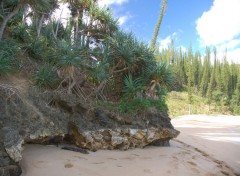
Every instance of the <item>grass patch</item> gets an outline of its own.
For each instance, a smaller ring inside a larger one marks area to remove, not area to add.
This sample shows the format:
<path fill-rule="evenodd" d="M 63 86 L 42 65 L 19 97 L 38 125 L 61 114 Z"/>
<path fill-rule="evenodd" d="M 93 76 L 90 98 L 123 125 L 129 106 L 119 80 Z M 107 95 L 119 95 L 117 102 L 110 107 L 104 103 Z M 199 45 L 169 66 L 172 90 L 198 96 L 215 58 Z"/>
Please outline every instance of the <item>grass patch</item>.
<path fill-rule="evenodd" d="M 189 113 L 188 95 L 187 92 L 179 92 L 173 91 L 169 93 L 167 99 L 167 105 L 169 110 L 169 114 L 171 118 L 172 118 L 183 115 L 188 115 Z M 227 106 L 221 105 L 217 105 L 217 104 L 213 102 L 210 106 L 206 103 L 207 101 L 207 99 L 197 95 L 193 95 L 192 102 L 193 100 L 193 102 L 191 106 L 191 114 L 231 114 L 231 112 L 229 111 Z"/>
<path fill-rule="evenodd" d="M 6 39 L 1 41 L 0 42 L 0 75 L 8 73 L 13 72 L 17 69 L 18 69 L 18 61 L 16 57 L 17 53 L 20 49 L 19 45 L 16 42 L 16 41 L 10 39 Z"/>
<path fill-rule="evenodd" d="M 112 103 L 105 101 L 99 101 L 99 99 L 96 103 L 96 105 L 100 107 L 104 107 L 104 108 L 115 112 L 122 115 L 130 115 L 132 116 L 143 113 L 147 111 L 151 108 L 154 107 L 160 111 L 161 112 L 167 112 L 168 109 L 164 99 L 155 100 L 147 99 L 136 98 L 130 99 L 125 99 L 123 98 L 120 102 L 116 103 Z"/>

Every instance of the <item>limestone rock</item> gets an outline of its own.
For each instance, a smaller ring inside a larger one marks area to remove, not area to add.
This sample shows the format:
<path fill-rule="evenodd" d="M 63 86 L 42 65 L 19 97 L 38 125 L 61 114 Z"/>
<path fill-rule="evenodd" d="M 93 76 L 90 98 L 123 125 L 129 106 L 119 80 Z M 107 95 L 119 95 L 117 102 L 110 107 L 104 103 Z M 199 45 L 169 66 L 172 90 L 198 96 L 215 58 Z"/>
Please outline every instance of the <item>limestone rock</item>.
<path fill-rule="evenodd" d="M 5 176 L 20 175 L 21 170 L 18 165 L 17 161 L 21 160 L 22 142 L 28 143 L 47 144 L 58 144 L 65 140 L 80 147 L 94 151 L 100 149 L 116 149 L 125 150 L 137 147 L 141 148 L 147 145 L 156 145 L 165 146 L 169 144 L 169 140 L 176 137 L 179 133 L 172 125 L 170 119 L 166 113 L 159 112 L 157 109 L 153 108 L 143 114 L 137 114 L 133 116 L 121 116 L 112 111 L 101 108 L 95 108 L 81 100 L 74 94 L 71 95 L 56 91 L 52 92 L 46 92 L 41 94 L 33 88 L 28 90 L 24 96 L 19 95 L 17 90 L 13 92 L 9 98 L 9 92 L 0 88 L 0 131 L 4 127 L 12 126 L 9 128 L 5 128 L 4 133 L 0 132 L 0 135 L 5 135 L 0 137 L 0 176 Z"/>
<path fill-rule="evenodd" d="M 157 140 L 160 146 L 161 143 L 164 147 L 165 146 L 167 145 L 169 140 L 177 136 L 179 133 L 177 130 L 165 128 L 159 129 L 161 128 L 155 128 L 153 127 L 147 130 L 145 129 L 134 129 L 130 128 L 116 129 L 103 129 L 92 131 L 82 131 L 73 123 L 71 123 L 70 128 L 70 133 L 73 137 L 76 145 L 82 148 L 86 148 L 90 150 L 107 149 L 115 149 L 126 150 L 132 148 L 139 147 L 143 147 L 152 144 L 154 144 Z"/>
<path fill-rule="evenodd" d="M 3 176 L 19 176 L 21 173 L 21 169 L 18 163 L 13 161 L 9 156 L 5 149 L 4 144 L 4 136 L 3 129 L 0 125 L 0 175 Z"/>
<path fill-rule="evenodd" d="M 22 137 L 20 136 L 18 131 L 10 127 L 5 127 L 3 128 L 4 138 L 4 146 L 6 151 L 13 161 L 18 162 L 22 159 L 22 154 L 24 141 Z"/>

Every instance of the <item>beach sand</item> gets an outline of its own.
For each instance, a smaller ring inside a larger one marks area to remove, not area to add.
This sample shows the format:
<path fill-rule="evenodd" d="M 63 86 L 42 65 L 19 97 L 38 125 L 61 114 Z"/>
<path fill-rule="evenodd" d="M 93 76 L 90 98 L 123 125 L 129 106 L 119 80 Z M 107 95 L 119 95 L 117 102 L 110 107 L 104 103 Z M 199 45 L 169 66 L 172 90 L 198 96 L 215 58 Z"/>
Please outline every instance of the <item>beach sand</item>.
<path fill-rule="evenodd" d="M 22 176 L 121 176 L 177 176 L 193 176 L 236 175 L 240 175 L 240 117 L 232 116 L 209 116 L 200 115 L 196 116 L 184 116 L 176 118 L 172 122 L 176 129 L 182 131 L 177 139 L 171 140 L 171 147 L 158 147 L 150 146 L 143 149 L 134 149 L 126 151 L 116 151 L 102 150 L 88 154 L 84 154 L 71 151 L 63 150 L 59 147 L 54 146 L 32 145 L 26 145 L 23 154 L 23 159 L 20 163 L 23 170 Z"/>

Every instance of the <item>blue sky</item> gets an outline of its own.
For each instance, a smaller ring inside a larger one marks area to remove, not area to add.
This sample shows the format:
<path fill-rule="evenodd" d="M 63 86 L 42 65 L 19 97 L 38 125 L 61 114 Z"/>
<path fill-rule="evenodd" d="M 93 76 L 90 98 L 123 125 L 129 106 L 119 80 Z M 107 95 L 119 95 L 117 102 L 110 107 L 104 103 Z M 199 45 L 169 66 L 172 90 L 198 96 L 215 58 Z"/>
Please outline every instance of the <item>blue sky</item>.
<path fill-rule="evenodd" d="M 166 48 L 170 43 L 173 38 L 176 47 L 188 48 L 191 44 L 194 51 L 199 50 L 204 54 L 205 46 L 216 46 L 218 51 L 218 58 L 222 59 L 227 47 L 227 58 L 239 63 L 240 63 L 240 0 L 168 0 L 167 10 L 163 19 L 159 33 L 158 42 L 160 48 Z M 146 42 L 150 41 L 152 37 L 155 25 L 159 16 L 161 0 L 152 0 L 148 1 L 144 0 L 99 0 L 100 6 L 109 6 L 112 10 L 115 17 L 119 19 L 119 23 L 122 29 L 126 31 L 132 31 L 136 36 L 138 38 Z"/>

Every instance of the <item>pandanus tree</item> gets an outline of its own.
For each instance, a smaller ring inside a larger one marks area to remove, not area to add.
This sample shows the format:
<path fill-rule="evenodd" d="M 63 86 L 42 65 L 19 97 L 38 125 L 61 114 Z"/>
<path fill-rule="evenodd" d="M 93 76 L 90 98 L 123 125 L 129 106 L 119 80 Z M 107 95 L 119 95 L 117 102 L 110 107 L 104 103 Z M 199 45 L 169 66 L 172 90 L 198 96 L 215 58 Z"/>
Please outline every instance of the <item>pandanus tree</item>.
<path fill-rule="evenodd" d="M 87 29 L 85 32 L 87 33 L 88 39 L 93 39 L 95 43 L 105 39 L 108 36 L 112 36 L 119 28 L 117 22 L 117 20 L 112 17 L 112 15 L 111 11 L 107 8 L 100 8 L 95 5 L 91 5 L 89 8 L 88 14 L 90 18 L 90 20 L 88 24 Z"/>
<path fill-rule="evenodd" d="M 167 64 L 162 62 L 163 63 L 156 63 L 155 65 L 151 65 L 146 72 L 146 77 L 148 81 L 148 85 L 146 91 L 146 96 L 152 98 L 157 99 L 163 90 L 164 90 L 171 87 L 173 82 L 173 78 L 172 73 L 170 69 Z"/>
<path fill-rule="evenodd" d="M 81 68 L 79 67 L 84 67 L 85 60 L 89 59 L 88 49 L 84 40 L 85 39 L 83 39 L 76 44 L 62 40 L 59 44 L 58 48 L 59 52 L 57 64 L 58 70 L 58 74 L 62 81 L 59 86 L 62 86 L 64 82 L 67 87 L 67 93 L 70 94 L 73 92 L 73 89 L 77 82 L 76 81 L 76 69 Z"/>
<path fill-rule="evenodd" d="M 82 36 L 78 36 L 83 32 L 84 20 L 84 16 L 88 11 L 90 7 L 96 3 L 96 0 L 63 0 L 60 2 L 65 3 L 67 3 L 69 8 L 71 12 L 71 17 L 70 22 L 71 26 L 73 29 L 73 37 L 74 41 L 76 41 Z"/>
<path fill-rule="evenodd" d="M 34 10 L 39 11 L 43 11 L 47 9 L 49 9 L 51 2 L 50 0 L 9 0 L 2 0 L 0 6 L 1 6 L 0 11 L 0 32 L 0 40 L 2 39 L 4 31 L 8 23 L 19 11 L 21 9 L 27 6 L 27 5 Z"/>
<path fill-rule="evenodd" d="M 104 73 L 101 82 L 99 82 L 98 86 L 93 93 L 94 95 L 98 95 L 105 91 L 102 90 L 106 88 L 111 88 L 111 92 L 116 98 L 122 95 L 124 87 L 124 82 L 125 78 L 129 78 L 128 81 L 126 79 L 125 83 L 131 81 L 131 78 L 136 79 L 142 76 L 143 71 L 146 69 L 149 64 L 154 64 L 154 55 L 152 51 L 144 44 L 136 39 L 133 34 L 129 33 L 125 33 L 121 31 L 116 31 L 116 32 L 107 37 L 102 43 L 100 51 L 96 56 L 98 58 L 98 63 L 96 64 L 96 68 L 102 68 Z"/>

